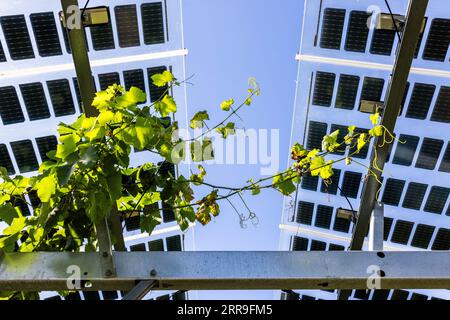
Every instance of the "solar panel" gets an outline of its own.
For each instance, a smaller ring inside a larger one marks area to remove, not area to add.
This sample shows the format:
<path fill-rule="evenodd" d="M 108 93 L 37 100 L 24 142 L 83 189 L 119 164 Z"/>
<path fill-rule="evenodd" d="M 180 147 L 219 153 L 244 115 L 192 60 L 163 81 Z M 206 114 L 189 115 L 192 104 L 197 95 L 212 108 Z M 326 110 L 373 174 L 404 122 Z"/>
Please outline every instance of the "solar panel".
<path fill-rule="evenodd" d="M 0 115 L 2 119 L 3 124 L 6 125 L 24 122 L 25 120 L 19 100 L 17 94 L 16 90 L 12 85 L 7 87 L 0 87 Z"/>
<path fill-rule="evenodd" d="M 395 37 L 395 30 L 379 29 L 374 30 L 370 49 L 370 53 L 380 55 L 385 55 L 390 56 L 392 52 L 393 45 Z"/>
<path fill-rule="evenodd" d="M 125 85 L 126 90 L 128 90 L 133 86 L 138 88 L 145 92 L 146 92 L 145 86 L 144 73 L 142 69 L 137 69 L 133 70 L 128 70 L 123 72 Z"/>
<path fill-rule="evenodd" d="M 46 136 L 44 137 L 40 137 L 36 138 L 36 142 L 38 147 L 39 153 L 41 157 L 42 161 L 46 161 L 50 160 L 47 155 L 47 153 L 51 151 L 56 150 L 58 142 L 56 137 L 54 136 Z"/>
<path fill-rule="evenodd" d="M 450 20 L 446 19 L 434 18 L 432 22 L 424 50 L 423 55 L 423 59 L 427 60 L 438 61 L 444 61 L 446 56 L 450 40 Z"/>
<path fill-rule="evenodd" d="M 389 217 L 384 217 L 384 219 L 383 224 L 384 222 L 383 231 L 383 237 L 384 241 L 387 241 L 390 233 L 391 228 L 393 223 L 393 219 Z"/>
<path fill-rule="evenodd" d="M 343 182 L 341 188 L 341 196 L 346 196 L 352 198 L 357 198 L 358 193 L 360 184 L 361 184 L 362 174 L 356 172 L 348 171 L 344 173 L 344 175 Z"/>
<path fill-rule="evenodd" d="M 393 290 L 393 292 L 391 296 L 391 300 L 407 300 L 409 295 L 409 293 L 408 291 L 400 290 Z"/>
<path fill-rule="evenodd" d="M 0 166 L 6 168 L 6 171 L 7 169 L 9 175 L 11 175 L 15 174 L 15 170 L 10 156 L 6 146 L 5 144 L 0 144 Z"/>
<path fill-rule="evenodd" d="M 163 204 L 162 212 L 163 218 L 163 222 L 166 223 L 172 222 L 175 221 L 175 214 L 173 210 L 168 204 L 164 203 Z"/>
<path fill-rule="evenodd" d="M 429 245 L 434 232 L 435 228 L 434 226 L 425 225 L 420 223 L 417 227 L 412 240 L 411 245 L 418 248 L 427 249 Z"/>
<path fill-rule="evenodd" d="M 442 140 L 433 139 L 429 138 L 424 138 L 420 151 L 415 167 L 429 170 L 433 170 L 435 167 L 437 162 L 444 143 Z"/>
<path fill-rule="evenodd" d="M 163 241 L 162 239 L 158 239 L 156 240 L 151 241 L 148 243 L 149 247 L 149 251 L 164 251 L 164 246 Z"/>
<path fill-rule="evenodd" d="M 330 243 L 329 247 L 329 251 L 345 251 L 345 247 L 343 246 L 331 243 Z"/>
<path fill-rule="evenodd" d="M 9 51 L 10 55 L 13 60 L 18 60 L 34 58 L 35 57 L 27 27 L 24 15 L 15 15 L 11 16 L 6 16 L 0 17 L 0 21 Z"/>
<path fill-rule="evenodd" d="M 395 225 L 395 226 L 392 237 L 391 238 L 391 242 L 392 242 L 405 245 L 408 243 L 412 229 L 414 225 L 413 223 L 408 221 L 398 220 Z"/>
<path fill-rule="evenodd" d="M 396 179 L 388 178 L 390 179 L 387 179 L 382 199 L 382 202 L 389 205 L 398 206 L 403 190 L 405 183 L 405 181 Z"/>
<path fill-rule="evenodd" d="M 50 113 L 46 97 L 44 92 L 43 85 L 39 82 L 34 82 L 36 83 L 22 84 L 19 86 L 29 118 L 31 121 L 49 118 L 50 117 Z"/>
<path fill-rule="evenodd" d="M 146 251 L 146 248 L 144 243 L 139 243 L 141 244 L 131 245 L 130 247 L 130 251 L 135 252 L 137 251 L 138 252 Z"/>
<path fill-rule="evenodd" d="M 330 227 L 333 211 L 333 207 L 321 205 L 318 205 L 317 208 L 315 220 L 315 226 L 320 228 L 329 229 Z"/>
<path fill-rule="evenodd" d="M 436 87 L 435 85 L 429 84 L 419 83 L 415 83 L 406 114 L 406 118 L 422 119 L 426 119 L 433 97 Z"/>
<path fill-rule="evenodd" d="M 182 251 L 181 235 L 176 235 L 175 236 L 167 237 L 166 239 L 167 251 Z"/>
<path fill-rule="evenodd" d="M 138 215 L 130 217 L 129 217 L 125 219 L 125 226 L 127 231 L 129 232 L 137 230 L 141 229 L 140 228 L 140 216 Z"/>
<path fill-rule="evenodd" d="M 106 300 L 114 300 L 118 298 L 118 294 L 117 291 L 102 291 L 103 299 Z"/>
<path fill-rule="evenodd" d="M 404 198 L 402 206 L 405 208 L 416 210 L 420 210 L 426 191 L 428 187 L 426 184 L 418 183 L 414 182 L 410 182 Z"/>
<path fill-rule="evenodd" d="M 369 31 L 368 24 L 368 20 L 372 14 L 364 11 L 350 11 L 349 23 L 345 45 L 345 50 L 355 52 L 365 52 L 368 36 Z"/>
<path fill-rule="evenodd" d="M 307 251 L 308 249 L 309 239 L 301 237 L 295 236 L 293 236 L 292 239 L 292 250 L 295 251 Z"/>
<path fill-rule="evenodd" d="M 335 80 L 336 75 L 332 73 L 322 72 L 318 71 L 316 74 L 314 90 L 313 99 L 313 104 L 315 105 L 329 107 L 331 104 L 332 99 Z"/>
<path fill-rule="evenodd" d="M 313 251 L 325 251 L 326 249 L 326 242 L 316 240 L 312 240 L 311 242 L 311 246 L 310 250 Z"/>
<path fill-rule="evenodd" d="M 90 27 L 91 37 L 94 50 L 98 51 L 103 50 L 114 49 L 115 47 L 112 26 L 110 21 L 108 24 L 95 25 Z"/>
<path fill-rule="evenodd" d="M 428 197 L 427 201 L 425 205 L 424 211 L 437 214 L 441 214 L 445 206 L 448 197 L 450 192 L 450 189 L 448 188 L 437 186 L 433 186 Z"/>
<path fill-rule="evenodd" d="M 121 6 L 116 6 L 114 10 L 115 12 L 116 24 L 119 42 L 119 47 L 131 47 L 140 45 L 139 33 L 138 24 L 137 18 L 136 5 L 123 5 Z"/>
<path fill-rule="evenodd" d="M 441 163 L 439 169 L 439 171 L 446 172 L 450 173 L 450 143 L 448 143 Z"/>
<path fill-rule="evenodd" d="M 428 300 L 428 296 L 421 294 L 417 293 L 413 293 L 411 297 L 411 300 Z"/>
<path fill-rule="evenodd" d="M 390 290 L 384 289 L 378 289 L 380 290 L 375 290 L 373 291 L 372 300 L 377 300 L 375 301 L 383 300 L 387 300 L 390 292 Z"/>
<path fill-rule="evenodd" d="M 327 124 L 322 122 L 310 121 L 309 124 L 308 134 L 307 141 L 307 147 L 309 150 L 316 149 L 321 149 L 323 136 L 327 135 Z"/>
<path fill-rule="evenodd" d="M 314 207 L 314 203 L 302 201 L 299 201 L 298 204 L 297 214 L 296 218 L 296 222 L 301 224 L 310 225 L 312 224 L 312 220 Z"/>
<path fill-rule="evenodd" d="M 381 101 L 381 97 L 383 90 L 385 80 L 380 78 L 366 77 L 364 79 L 362 91 L 361 96 L 361 100 L 377 101 Z"/>
<path fill-rule="evenodd" d="M 167 86 L 162 87 L 158 87 L 154 85 L 152 80 L 151 77 L 156 74 L 162 73 L 168 69 L 164 66 L 161 66 L 157 67 L 147 68 L 147 74 L 149 82 L 150 90 L 150 94 L 151 102 L 154 102 L 161 98 L 162 98 L 163 94 L 167 91 Z"/>
<path fill-rule="evenodd" d="M 342 35 L 345 17 L 346 10 L 342 9 L 326 8 L 323 15 L 323 23 L 321 32 L 320 45 L 321 48 L 334 49 L 340 49 Z"/>
<path fill-rule="evenodd" d="M 120 77 L 119 73 L 115 72 L 112 72 L 110 73 L 99 74 L 98 76 L 100 85 L 100 90 L 104 91 L 105 90 L 110 86 L 114 84 L 120 84 Z"/>
<path fill-rule="evenodd" d="M 21 173 L 24 173 L 38 170 L 38 163 L 31 140 L 22 140 L 20 141 L 11 142 L 11 147 L 13 151 L 14 156 L 18 166 Z"/>
<path fill-rule="evenodd" d="M 350 224 L 350 220 L 348 219 L 343 218 L 339 217 L 336 216 L 334 221 L 333 230 L 341 232 L 348 233 L 349 232 Z"/>
<path fill-rule="evenodd" d="M 61 79 L 55 80 L 47 81 L 47 85 L 55 114 L 56 118 L 57 117 L 74 114 L 75 113 L 75 109 L 70 87 L 68 79 Z"/>
<path fill-rule="evenodd" d="M 351 110 L 354 109 L 355 102 L 358 90 L 359 83 L 360 79 L 358 76 L 343 74 L 341 74 L 339 80 L 335 105 L 336 108 Z"/>
<path fill-rule="evenodd" d="M 143 27 L 144 39 L 144 43 L 147 45 L 159 44 L 165 42 L 164 27 L 163 7 L 162 2 L 155 2 L 153 3 L 147 3 L 141 5 L 141 10 Z"/>
<path fill-rule="evenodd" d="M 57 30 L 55 19 L 53 12 L 46 12 L 44 13 L 35 13 L 30 15 L 30 18 L 39 54 L 40 56 L 44 57 L 60 55 L 62 54 L 62 51 Z"/>
<path fill-rule="evenodd" d="M 6 61 L 6 57 L 4 51 L 1 41 L 0 42 L 0 62 L 4 62 Z"/>
<path fill-rule="evenodd" d="M 448 86 L 442 86 L 439 93 L 433 112 L 430 119 L 432 121 L 436 121 L 441 122 L 450 123 L 450 107 L 449 109 L 450 101 L 450 87 Z"/>
<path fill-rule="evenodd" d="M 100 300 L 100 296 L 98 291 L 84 291 L 83 294 L 85 300 Z"/>
<path fill-rule="evenodd" d="M 321 192 L 336 195 L 337 193 L 339 183 L 341 171 L 340 169 L 333 169 L 334 174 L 333 175 L 330 179 L 331 179 L 331 183 L 327 185 L 326 185 L 324 181 L 322 181 L 321 188 Z"/>
<path fill-rule="evenodd" d="M 440 228 L 437 233 L 434 242 L 432 246 L 432 250 L 450 250 L 450 229 Z"/>
<path fill-rule="evenodd" d="M 358 299 L 364 300 L 368 300 L 370 292 L 369 290 L 365 290 L 357 289 L 359 290 L 354 290 L 354 297 Z"/>
<path fill-rule="evenodd" d="M 419 137 L 415 136 L 405 135 L 400 135 L 399 140 L 405 143 L 397 143 L 396 152 L 395 150 L 394 158 L 392 162 L 394 164 L 406 166 L 411 166 L 419 141 Z"/>
<path fill-rule="evenodd" d="M 319 178 L 318 176 L 312 176 L 308 173 L 302 177 L 301 184 L 301 188 L 306 190 L 315 191 L 317 190 Z"/>

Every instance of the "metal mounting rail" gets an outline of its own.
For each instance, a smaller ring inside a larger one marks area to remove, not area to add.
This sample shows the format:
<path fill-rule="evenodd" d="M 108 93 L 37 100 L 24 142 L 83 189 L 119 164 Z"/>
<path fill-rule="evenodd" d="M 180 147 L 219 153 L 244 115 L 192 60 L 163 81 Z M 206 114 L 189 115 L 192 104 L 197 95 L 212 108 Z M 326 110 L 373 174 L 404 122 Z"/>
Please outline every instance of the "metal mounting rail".
<path fill-rule="evenodd" d="M 74 266 L 79 268 L 81 286 L 78 290 L 132 290 L 138 281 L 155 281 L 150 290 L 189 290 L 246 289 L 367 289 L 368 280 L 376 278 L 378 273 L 382 276 L 379 283 L 381 289 L 398 289 L 425 288 L 429 289 L 450 288 L 450 255 L 447 251 L 419 252 L 349 252 L 341 251 L 337 252 L 113 252 L 113 256 L 117 277 L 105 278 L 100 268 L 102 255 L 94 252 L 85 253 L 4 253 L 0 260 L 0 290 L 20 290 L 24 291 L 67 290 L 67 280 L 72 274 L 66 271 L 73 271 Z M 379 271 L 375 276 L 373 272 L 377 267 Z"/>

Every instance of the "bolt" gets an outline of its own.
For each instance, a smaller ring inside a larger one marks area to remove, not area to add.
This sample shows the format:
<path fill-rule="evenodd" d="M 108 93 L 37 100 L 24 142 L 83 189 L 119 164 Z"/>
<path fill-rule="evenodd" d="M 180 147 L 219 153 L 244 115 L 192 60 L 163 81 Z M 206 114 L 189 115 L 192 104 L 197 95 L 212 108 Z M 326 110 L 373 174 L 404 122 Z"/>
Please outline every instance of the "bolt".
<path fill-rule="evenodd" d="M 150 272 L 150 276 L 156 276 L 157 274 L 156 270 L 154 269 L 153 268 Z"/>
<path fill-rule="evenodd" d="M 105 276 L 108 277 L 112 276 L 112 274 L 113 274 L 111 270 L 109 270 L 109 269 L 105 271 Z"/>
<path fill-rule="evenodd" d="M 109 256 L 108 252 L 103 252 L 102 255 L 105 259 L 106 258 Z"/>

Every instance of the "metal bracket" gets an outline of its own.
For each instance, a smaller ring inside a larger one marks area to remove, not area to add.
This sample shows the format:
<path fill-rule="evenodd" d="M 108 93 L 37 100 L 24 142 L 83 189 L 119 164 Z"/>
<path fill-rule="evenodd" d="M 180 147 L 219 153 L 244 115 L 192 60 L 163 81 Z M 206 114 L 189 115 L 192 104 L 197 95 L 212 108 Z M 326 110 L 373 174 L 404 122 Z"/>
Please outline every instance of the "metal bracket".
<path fill-rule="evenodd" d="M 384 231 L 384 206 L 381 202 L 380 204 L 375 204 L 375 205 L 371 219 L 369 233 L 369 251 L 383 251 Z"/>
<path fill-rule="evenodd" d="M 146 281 L 141 281 L 131 290 L 121 299 L 124 300 L 142 300 L 148 292 L 150 292 L 155 285 L 157 284 L 157 280 L 144 280 Z"/>
<path fill-rule="evenodd" d="M 87 8 L 83 11 L 78 9 L 74 14 L 83 15 L 79 18 L 84 27 L 88 27 L 107 24 L 110 22 L 110 17 L 109 8 L 106 6 L 101 6 L 99 7 L 91 8 Z M 67 27 L 66 23 L 66 19 L 64 17 L 64 12 L 60 10 L 59 15 L 60 20 L 65 28 Z"/>
<path fill-rule="evenodd" d="M 100 252 L 101 257 L 100 262 L 102 272 L 103 276 L 109 278 L 117 276 L 113 259 L 112 252 L 112 247 L 110 235 L 109 230 L 108 223 L 106 219 L 105 219 L 95 224 L 95 227 L 97 235 Z"/>
<path fill-rule="evenodd" d="M 364 113 L 368 113 L 372 114 L 376 112 L 384 109 L 384 102 L 380 101 L 373 101 L 365 100 L 361 100 L 360 104 L 359 111 Z"/>

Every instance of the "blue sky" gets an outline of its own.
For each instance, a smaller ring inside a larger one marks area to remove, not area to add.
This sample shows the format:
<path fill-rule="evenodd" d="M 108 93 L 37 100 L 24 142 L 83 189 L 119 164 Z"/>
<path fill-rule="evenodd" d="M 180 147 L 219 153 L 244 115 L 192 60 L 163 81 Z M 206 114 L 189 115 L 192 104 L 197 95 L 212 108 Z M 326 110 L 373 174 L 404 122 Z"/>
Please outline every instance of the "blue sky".
<path fill-rule="evenodd" d="M 297 71 L 295 55 L 299 49 L 303 0 L 288 0 L 273 2 L 257 0 L 183 0 L 185 44 L 189 52 L 186 61 L 187 76 L 195 75 L 191 81 L 194 85 L 188 88 L 188 103 L 190 116 L 200 110 L 208 110 L 212 119 L 221 120 L 225 114 L 219 109 L 220 102 L 231 97 L 237 100 L 245 95 L 247 87 L 247 79 L 251 76 L 256 78 L 262 90 L 262 95 L 256 99 L 254 104 L 246 109 L 240 114 L 244 121 L 235 120 L 237 126 L 247 128 L 280 129 L 280 171 L 286 166 L 288 153 Z M 227 202 L 222 202 L 220 216 L 206 227 L 197 227 L 195 231 L 196 249 L 201 251 L 240 250 L 277 250 L 283 197 L 272 189 L 256 197 L 245 196 L 247 203 L 259 218 L 259 224 L 254 228 L 250 223 L 247 229 L 241 228 L 236 214 Z M 208 173 L 207 181 L 216 184 L 234 186 L 243 185 L 250 177 L 258 178 L 260 174 L 259 165 L 212 165 L 206 167 Z M 272 292 L 201 292 L 198 298 L 273 298 Z M 234 198 L 233 202 L 241 212 L 245 212 L 240 198 Z"/>

